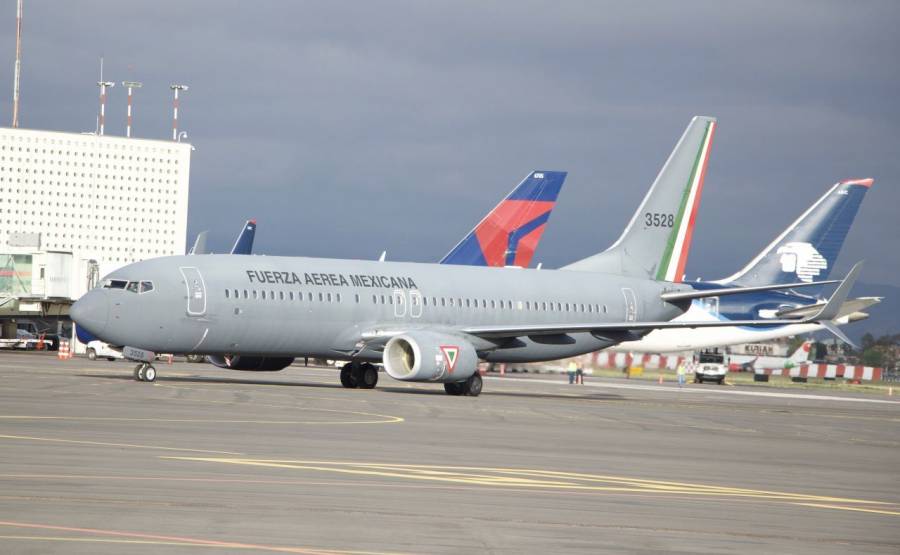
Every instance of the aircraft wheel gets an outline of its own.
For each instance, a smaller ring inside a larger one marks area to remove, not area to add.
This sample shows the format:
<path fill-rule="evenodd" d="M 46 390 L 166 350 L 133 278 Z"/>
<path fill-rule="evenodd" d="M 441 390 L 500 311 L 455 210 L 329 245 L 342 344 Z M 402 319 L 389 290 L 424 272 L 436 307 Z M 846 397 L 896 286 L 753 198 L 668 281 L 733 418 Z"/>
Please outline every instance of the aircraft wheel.
<path fill-rule="evenodd" d="M 353 369 L 354 363 L 346 363 L 342 368 L 340 374 L 341 384 L 346 388 L 357 388 L 357 381 L 354 375 Z"/>
<path fill-rule="evenodd" d="M 378 379 L 378 372 L 376 367 L 373 364 L 365 363 L 360 366 L 358 373 L 358 387 L 364 389 L 372 389 L 376 386 Z"/>
<path fill-rule="evenodd" d="M 481 394 L 483 383 L 480 375 L 476 370 L 476 373 L 469 377 L 466 381 L 462 383 L 462 390 L 465 395 L 475 397 Z"/>
<path fill-rule="evenodd" d="M 143 374 L 143 380 L 147 382 L 154 382 L 156 378 L 156 372 L 155 368 L 151 365 L 146 365 Z"/>
<path fill-rule="evenodd" d="M 465 382 L 449 382 L 444 384 L 445 391 L 448 395 L 457 396 L 463 394 L 463 386 Z"/>
<path fill-rule="evenodd" d="M 134 379 L 137 381 L 144 381 L 144 363 L 140 363 L 134 367 Z"/>

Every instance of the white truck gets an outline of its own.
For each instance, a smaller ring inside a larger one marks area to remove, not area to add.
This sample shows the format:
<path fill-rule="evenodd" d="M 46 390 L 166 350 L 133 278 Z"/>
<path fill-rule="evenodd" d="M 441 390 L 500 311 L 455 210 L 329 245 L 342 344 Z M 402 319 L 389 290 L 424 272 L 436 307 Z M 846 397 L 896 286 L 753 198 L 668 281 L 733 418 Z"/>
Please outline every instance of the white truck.
<path fill-rule="evenodd" d="M 728 373 L 728 366 L 725 362 L 724 354 L 719 352 L 717 348 L 710 350 L 704 350 L 697 353 L 694 368 L 694 379 L 695 383 L 702 383 L 705 381 L 715 382 L 722 386 Z"/>

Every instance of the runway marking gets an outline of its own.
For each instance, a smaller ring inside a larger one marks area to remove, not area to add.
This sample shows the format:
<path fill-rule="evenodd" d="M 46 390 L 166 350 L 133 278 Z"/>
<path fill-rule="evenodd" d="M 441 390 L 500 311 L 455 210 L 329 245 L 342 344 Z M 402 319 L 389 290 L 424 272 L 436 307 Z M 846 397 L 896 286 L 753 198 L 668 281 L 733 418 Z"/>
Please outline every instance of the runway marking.
<path fill-rule="evenodd" d="M 362 424 L 403 422 L 404 418 L 400 417 L 355 411 L 347 411 L 332 409 L 325 409 L 293 407 L 293 410 L 312 411 L 380 417 L 386 420 L 345 421 L 289 420 L 231 420 L 209 419 L 176 419 L 154 418 L 103 417 L 55 416 L 20 415 L 0 415 L 0 420 L 53 420 L 76 421 L 101 421 L 181 423 L 245 424 L 305 425 L 316 424 L 334 425 L 339 424 Z"/>
<path fill-rule="evenodd" d="M 731 389 L 689 388 L 664 387 L 651 385 L 625 384 L 610 382 L 585 382 L 582 386 L 598 388 L 643 390 L 650 391 L 659 391 L 677 394 L 705 394 L 737 395 L 765 397 L 826 401 L 858 402 L 896 405 L 900 405 L 900 401 L 866 398 L 780 392 L 748 391 Z M 484 379 L 502 382 L 507 381 L 525 382 L 549 384 L 562 386 L 567 385 L 558 380 L 503 377 L 487 377 Z"/>
<path fill-rule="evenodd" d="M 878 509 L 858 507 L 849 507 L 837 505 L 810 503 L 796 503 L 796 505 L 811 507 L 824 508 L 849 511 L 856 511 L 861 512 L 881 514 L 893 516 L 900 516 L 900 512 L 896 511 L 890 511 Z"/>
<path fill-rule="evenodd" d="M 616 493 L 659 494 L 676 496 L 716 497 L 734 499 L 756 499 L 804 506 L 809 503 L 836 503 L 884 507 L 881 514 L 900 515 L 888 510 L 894 508 L 895 504 L 877 501 L 786 492 L 635 478 L 533 469 L 396 464 L 332 461 L 162 456 L 166 459 L 290 469 L 409 480 L 418 480 L 493 487 Z"/>
<path fill-rule="evenodd" d="M 212 540 L 197 538 L 161 535 L 90 528 L 86 528 L 19 522 L 7 521 L 0 521 L 0 526 L 94 534 L 101 536 L 121 538 L 135 538 L 139 540 L 119 540 L 123 543 L 146 543 L 158 545 L 176 545 L 240 549 L 301 554 L 306 555 L 392 555 L 384 552 L 355 551 L 279 546 Z M 99 538 L 58 538 L 64 541 L 105 541 Z M 39 536 L 29 537 L 29 539 L 47 539 Z M 115 540 L 108 540 L 117 543 Z M 23 538 L 28 536 L 19 536 Z"/>
<path fill-rule="evenodd" d="M 73 440 L 54 438 L 47 438 L 1 434 L 0 439 L 22 440 L 46 442 L 88 445 L 116 447 L 123 447 L 141 449 L 188 452 L 236 455 L 241 455 L 244 453 L 235 452 L 211 450 L 146 445 L 89 441 L 83 440 Z"/>

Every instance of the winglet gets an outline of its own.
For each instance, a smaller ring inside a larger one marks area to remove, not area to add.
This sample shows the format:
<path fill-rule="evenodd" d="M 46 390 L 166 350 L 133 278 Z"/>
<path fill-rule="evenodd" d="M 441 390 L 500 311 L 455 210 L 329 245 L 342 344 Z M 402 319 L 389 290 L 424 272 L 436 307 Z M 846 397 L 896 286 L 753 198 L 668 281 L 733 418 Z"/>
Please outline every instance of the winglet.
<path fill-rule="evenodd" d="M 206 249 L 206 242 L 208 231 L 201 231 L 197 236 L 193 245 L 188 254 L 193 255 L 207 254 Z"/>
<path fill-rule="evenodd" d="M 839 312 L 843 304 L 846 300 L 862 268 L 864 261 L 860 261 L 855 264 L 841 283 L 835 290 L 827 302 L 820 311 L 807 320 L 814 321 L 820 322 L 833 320 L 839 316 Z"/>

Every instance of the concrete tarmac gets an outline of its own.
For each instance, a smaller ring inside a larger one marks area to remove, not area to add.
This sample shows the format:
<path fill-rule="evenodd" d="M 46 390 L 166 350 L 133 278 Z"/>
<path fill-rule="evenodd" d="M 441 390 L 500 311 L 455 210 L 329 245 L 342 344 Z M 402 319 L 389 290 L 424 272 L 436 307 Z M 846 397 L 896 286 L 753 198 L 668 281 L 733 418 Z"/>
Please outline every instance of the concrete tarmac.
<path fill-rule="evenodd" d="M 156 364 L 160 376 L 154 384 L 134 382 L 130 363 L 80 360 L 59 361 L 52 354 L 0 352 L 0 553 L 305 553 L 900 553 L 900 406 L 892 397 L 708 385 L 637 384 L 619 380 L 594 380 L 583 386 L 568 386 L 565 376 L 485 379 L 484 393 L 478 398 L 448 397 L 440 385 L 400 384 L 382 373 L 376 390 L 344 390 L 335 369 L 293 367 L 278 373 L 227 372 L 207 364 Z"/>

